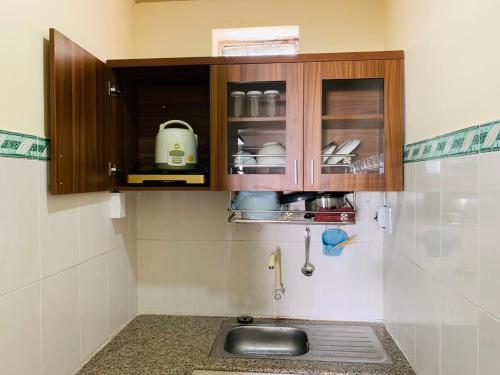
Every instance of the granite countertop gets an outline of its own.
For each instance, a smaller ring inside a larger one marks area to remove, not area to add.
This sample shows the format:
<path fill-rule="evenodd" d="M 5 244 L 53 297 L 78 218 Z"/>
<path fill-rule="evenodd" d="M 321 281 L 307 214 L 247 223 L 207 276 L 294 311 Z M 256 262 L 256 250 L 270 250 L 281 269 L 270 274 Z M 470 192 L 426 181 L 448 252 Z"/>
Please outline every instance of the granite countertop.
<path fill-rule="evenodd" d="M 218 358 L 208 357 L 222 321 L 235 319 L 216 317 L 147 315 L 140 315 L 133 320 L 106 346 L 91 359 L 80 371 L 78 375 L 112 375 L 151 375 L 157 374 L 168 375 L 191 375 L 194 370 L 206 370 L 256 372 L 260 373 L 325 375 L 329 374 L 358 375 L 414 375 L 415 373 L 382 324 L 370 323 L 347 323 L 351 325 L 367 325 L 372 327 L 392 360 L 392 364 L 366 364 L 339 362 L 264 359 Z M 304 323 L 304 321 L 286 319 L 279 321 L 292 324 Z M 256 319 L 256 323 L 272 322 L 272 319 Z M 306 321 L 313 324 L 321 324 L 321 321 Z M 346 321 L 337 323 L 346 326 Z"/>

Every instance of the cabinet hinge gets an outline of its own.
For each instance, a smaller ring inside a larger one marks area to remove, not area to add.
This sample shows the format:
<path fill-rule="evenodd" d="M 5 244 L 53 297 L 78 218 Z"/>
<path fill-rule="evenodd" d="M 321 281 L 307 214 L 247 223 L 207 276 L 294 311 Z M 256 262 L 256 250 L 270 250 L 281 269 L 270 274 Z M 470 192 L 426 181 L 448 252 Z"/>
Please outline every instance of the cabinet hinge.
<path fill-rule="evenodd" d="M 117 97 L 121 95 L 122 92 L 117 86 L 113 85 L 109 80 L 108 82 L 108 94 L 109 96 L 113 96 Z"/>
<path fill-rule="evenodd" d="M 114 163 L 110 162 L 108 162 L 108 175 L 116 177 L 116 176 L 120 175 L 121 169 L 117 167 Z"/>

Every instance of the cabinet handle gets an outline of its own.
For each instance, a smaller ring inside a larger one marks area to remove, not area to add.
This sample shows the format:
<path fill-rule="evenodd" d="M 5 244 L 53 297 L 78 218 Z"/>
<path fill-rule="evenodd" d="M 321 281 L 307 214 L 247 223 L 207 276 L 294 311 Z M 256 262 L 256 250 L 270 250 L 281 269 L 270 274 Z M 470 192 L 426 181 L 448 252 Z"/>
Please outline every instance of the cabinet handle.
<path fill-rule="evenodd" d="M 294 160 L 294 182 L 297 186 L 298 182 L 298 164 L 297 160 Z"/>
<path fill-rule="evenodd" d="M 311 159 L 310 162 L 310 183 L 313 184 L 314 184 L 314 159 Z"/>

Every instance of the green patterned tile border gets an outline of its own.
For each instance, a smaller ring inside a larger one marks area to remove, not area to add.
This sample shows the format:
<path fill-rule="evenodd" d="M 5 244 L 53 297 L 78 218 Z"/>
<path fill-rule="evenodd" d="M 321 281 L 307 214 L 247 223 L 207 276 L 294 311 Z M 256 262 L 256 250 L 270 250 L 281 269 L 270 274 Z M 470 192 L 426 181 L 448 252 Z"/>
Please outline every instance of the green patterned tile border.
<path fill-rule="evenodd" d="M 414 143 L 405 145 L 404 150 L 404 162 L 406 163 L 472 154 L 497 151 L 500 151 L 500 120 L 475 126 Z M 0 130 L 0 157 L 8 157 L 32 159 L 48 160 L 50 155 L 49 150 L 49 139 L 42 137 Z"/>
<path fill-rule="evenodd" d="M 406 163 L 466 155 L 487 152 L 500 151 L 500 121 L 497 121 L 471 127 L 457 131 L 407 145 L 404 148 L 404 162 Z"/>
<path fill-rule="evenodd" d="M 40 137 L 18 133 L 0 130 L 0 157 L 9 157 L 30 159 L 47 160 L 49 159 L 49 140 L 43 137 Z"/>

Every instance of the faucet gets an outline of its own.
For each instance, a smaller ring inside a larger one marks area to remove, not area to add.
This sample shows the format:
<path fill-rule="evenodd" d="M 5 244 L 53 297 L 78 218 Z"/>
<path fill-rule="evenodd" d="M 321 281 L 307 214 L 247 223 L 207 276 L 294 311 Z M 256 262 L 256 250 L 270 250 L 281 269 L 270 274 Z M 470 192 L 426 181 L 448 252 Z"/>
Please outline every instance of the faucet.
<path fill-rule="evenodd" d="M 275 278 L 275 282 L 274 289 L 273 293 L 276 300 L 280 300 L 284 294 L 285 290 L 282 284 L 281 269 L 281 252 L 279 248 L 271 254 L 269 259 L 268 266 L 270 270 L 274 270 Z"/>

